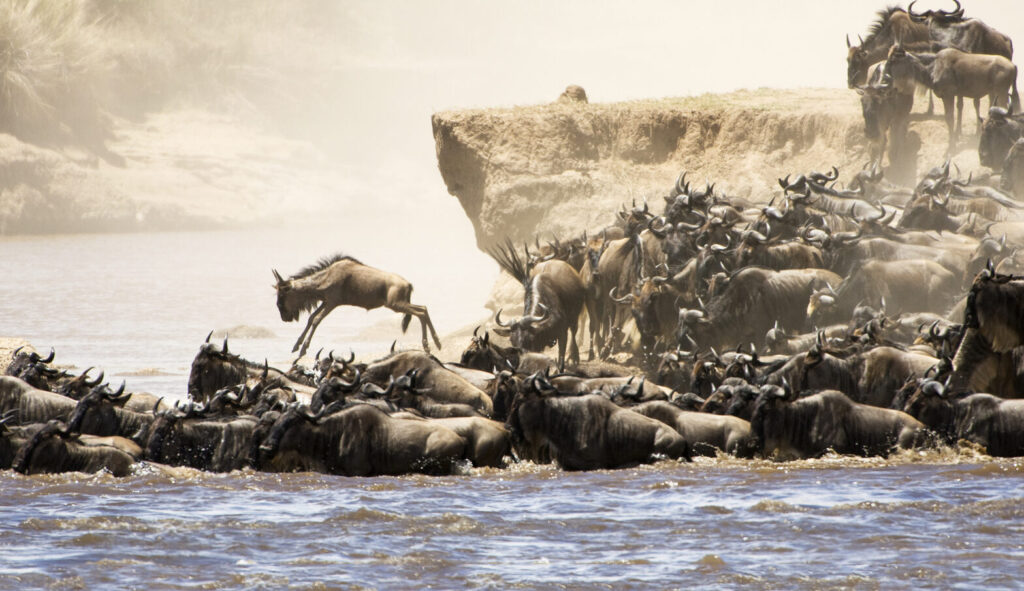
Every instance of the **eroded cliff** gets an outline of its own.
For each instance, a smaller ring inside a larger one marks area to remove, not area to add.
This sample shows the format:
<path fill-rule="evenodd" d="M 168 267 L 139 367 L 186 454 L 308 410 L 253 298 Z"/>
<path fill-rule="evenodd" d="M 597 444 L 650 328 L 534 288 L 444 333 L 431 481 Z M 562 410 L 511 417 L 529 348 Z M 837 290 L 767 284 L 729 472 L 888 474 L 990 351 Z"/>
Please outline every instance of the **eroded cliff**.
<path fill-rule="evenodd" d="M 484 248 L 507 237 L 531 241 L 535 235 L 575 235 L 584 229 L 596 230 L 610 223 L 615 210 L 634 200 L 648 199 L 654 211 L 661 212 L 663 197 L 684 169 L 693 185 L 709 180 L 726 194 L 766 202 L 779 191 L 776 179 L 787 174 L 839 167 L 844 180 L 864 166 L 869 157 L 857 93 L 846 89 L 744 90 L 730 94 L 608 104 L 558 103 L 526 107 L 440 112 L 432 120 L 439 170 L 450 194 L 458 198 L 475 228 L 478 246 Z M 921 144 L 917 167 L 928 167 L 942 161 L 946 138 L 944 124 L 936 119 L 914 121 L 910 141 Z M 967 151 L 957 157 L 965 171 L 977 163 L 977 156 Z"/>

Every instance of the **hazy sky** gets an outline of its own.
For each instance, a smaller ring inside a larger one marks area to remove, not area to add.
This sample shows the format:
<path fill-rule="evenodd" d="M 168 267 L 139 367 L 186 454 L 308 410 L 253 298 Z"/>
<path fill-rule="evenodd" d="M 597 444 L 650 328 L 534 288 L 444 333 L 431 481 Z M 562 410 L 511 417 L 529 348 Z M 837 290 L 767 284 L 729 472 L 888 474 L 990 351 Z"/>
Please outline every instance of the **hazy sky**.
<path fill-rule="evenodd" d="M 334 143 L 344 160 L 371 164 L 419 157 L 432 153 L 429 120 L 434 111 L 464 108 L 534 104 L 552 101 L 569 83 L 583 85 L 593 103 L 686 95 L 763 87 L 845 87 L 845 35 L 863 34 L 884 2 L 799 0 L 783 2 L 748 0 L 706 2 L 646 0 L 626 2 L 593 0 L 492 2 L 460 0 L 402 2 L 376 1 L 342 3 L 317 57 L 327 63 L 335 79 L 326 84 L 335 124 L 316 127 Z M 1024 39 L 1024 0 L 968 0 L 963 2 L 968 17 L 977 17 L 1017 39 Z M 953 8 L 953 3 L 920 0 L 915 8 Z"/>

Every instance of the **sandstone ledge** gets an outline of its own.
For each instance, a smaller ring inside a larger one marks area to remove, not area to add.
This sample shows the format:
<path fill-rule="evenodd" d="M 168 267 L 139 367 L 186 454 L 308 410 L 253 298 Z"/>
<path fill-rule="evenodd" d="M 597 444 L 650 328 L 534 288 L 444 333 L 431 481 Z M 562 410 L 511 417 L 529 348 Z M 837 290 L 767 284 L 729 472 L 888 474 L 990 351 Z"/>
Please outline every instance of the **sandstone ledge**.
<path fill-rule="evenodd" d="M 710 180 L 725 194 L 766 202 L 778 192 L 776 179 L 789 173 L 839 166 L 844 180 L 869 160 L 858 95 L 847 89 L 813 89 L 779 90 L 762 89 L 728 94 L 604 104 L 555 103 L 535 106 L 435 113 L 432 120 L 439 170 L 449 192 L 458 199 L 475 228 L 478 246 L 484 248 L 507 237 L 531 241 L 535 235 L 573 236 L 584 229 L 595 230 L 610 223 L 614 211 L 624 203 L 647 198 L 656 213 L 662 210 L 662 199 L 682 169 L 695 185 Z M 911 128 L 923 145 L 918 157 L 918 169 L 943 161 L 945 126 L 939 119 L 915 121 Z M 977 166 L 977 156 L 967 151 L 957 157 L 965 171 Z"/>

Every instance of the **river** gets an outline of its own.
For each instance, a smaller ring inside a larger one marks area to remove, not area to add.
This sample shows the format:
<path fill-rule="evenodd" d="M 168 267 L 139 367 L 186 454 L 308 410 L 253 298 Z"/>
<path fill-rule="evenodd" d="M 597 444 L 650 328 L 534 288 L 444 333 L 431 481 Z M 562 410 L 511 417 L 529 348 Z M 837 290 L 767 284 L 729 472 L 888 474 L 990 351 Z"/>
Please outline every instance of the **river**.
<path fill-rule="evenodd" d="M 451 477 L 347 478 L 315 474 L 207 473 L 141 464 L 130 477 L 67 475 L 28 477 L 0 472 L 0 588 L 204 588 L 486 588 L 561 589 L 699 587 L 720 589 L 917 588 L 963 589 L 1019 587 L 1024 570 L 1024 466 L 1020 460 L 994 460 L 968 450 L 902 454 L 887 460 L 830 457 L 792 464 L 704 457 L 691 464 L 668 462 L 626 470 L 568 474 L 547 466 L 519 465 L 506 470 L 468 470 Z M 453 262 L 466 240 L 444 232 L 422 248 L 396 247 L 382 231 L 353 225 L 289 230 L 0 238 L 0 315 L 3 335 L 24 337 L 41 349 L 56 348 L 58 361 L 80 370 L 93 364 L 134 389 L 182 398 L 191 359 L 208 331 L 240 325 L 266 330 L 263 337 L 231 339 L 230 347 L 247 357 L 287 365 L 299 325 L 282 323 L 274 306 L 271 266 L 287 275 L 338 249 L 409 277 L 442 334 L 478 321 L 495 270 L 487 258 L 466 255 Z M 313 344 L 365 354 L 385 349 L 397 334 L 398 318 L 386 311 L 338 310 L 321 327 Z M 403 340 L 415 347 L 417 333 Z"/>

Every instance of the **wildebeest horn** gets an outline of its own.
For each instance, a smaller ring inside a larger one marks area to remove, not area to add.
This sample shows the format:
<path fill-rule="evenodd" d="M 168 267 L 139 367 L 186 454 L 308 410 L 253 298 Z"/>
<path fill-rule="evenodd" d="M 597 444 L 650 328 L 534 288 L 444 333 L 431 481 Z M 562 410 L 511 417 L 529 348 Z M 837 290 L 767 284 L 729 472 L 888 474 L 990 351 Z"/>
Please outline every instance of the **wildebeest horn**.
<path fill-rule="evenodd" d="M 285 283 L 285 281 L 281 276 L 276 270 L 277 269 L 272 269 L 272 272 L 275 278 L 275 279 L 279 285 Z"/>
<path fill-rule="evenodd" d="M 526 321 L 531 323 L 540 322 L 544 320 L 548 316 L 549 310 L 547 306 L 542 303 L 538 302 L 537 307 L 540 312 L 540 316 L 530 315 L 523 318 Z"/>
<path fill-rule="evenodd" d="M 214 331 L 215 330 L 211 330 L 208 334 L 204 342 L 207 343 L 209 343 L 210 339 L 211 338 Z"/>
<path fill-rule="evenodd" d="M 939 10 L 938 12 L 944 16 L 949 17 L 962 17 L 963 10 L 960 4 L 959 0 L 954 0 L 956 7 L 953 11 L 949 11 Z"/>
<path fill-rule="evenodd" d="M 675 187 L 679 194 L 683 194 L 687 193 L 686 185 L 685 183 L 686 171 L 684 170 L 677 179 Z"/>
<path fill-rule="evenodd" d="M 394 339 L 390 347 L 390 351 L 389 351 L 392 355 L 395 351 L 396 346 L 397 342 L 397 339 Z"/>
<path fill-rule="evenodd" d="M 47 364 L 53 361 L 55 354 L 53 347 L 52 346 L 49 355 L 45 358 L 41 358 L 38 360 L 42 363 Z"/>
<path fill-rule="evenodd" d="M 19 408 L 13 408 L 4 413 L 0 418 L 0 426 L 15 419 L 19 412 Z"/>
<path fill-rule="evenodd" d="M 503 323 L 500 317 L 500 315 L 503 309 L 499 309 L 495 317 L 495 321 L 497 325 L 501 327 L 506 328 L 510 327 L 512 325 L 509 323 Z"/>
<path fill-rule="evenodd" d="M 666 234 L 664 225 L 665 221 L 663 217 L 652 217 L 650 221 L 648 222 L 647 227 L 654 235 L 661 239 L 665 238 Z M 654 223 L 660 220 L 662 224 L 660 228 L 655 228 Z"/>
<path fill-rule="evenodd" d="M 851 48 L 852 46 L 848 34 L 846 34 L 846 44 L 848 48 Z"/>
<path fill-rule="evenodd" d="M 478 330 L 480 329 L 480 325 L 477 325 L 474 329 L 472 335 L 475 339 L 478 335 Z"/>
<path fill-rule="evenodd" d="M 393 376 L 389 376 L 389 385 L 386 389 L 382 389 L 374 383 L 370 382 L 366 383 L 362 388 L 363 392 L 378 397 L 386 397 L 390 396 L 394 389 L 395 385 L 395 381 Z"/>
<path fill-rule="evenodd" d="M 609 297 L 617 303 L 622 304 L 628 304 L 633 302 L 634 296 L 632 293 L 626 294 L 625 296 L 619 297 L 615 295 L 617 288 L 616 286 L 613 286 L 609 292 Z"/>
<path fill-rule="evenodd" d="M 338 383 L 343 389 L 351 391 L 359 384 L 361 376 L 360 370 L 356 367 L 354 374 L 354 379 L 350 382 L 345 382 L 339 378 L 334 378 L 338 380 Z"/>
<path fill-rule="evenodd" d="M 122 398 L 126 396 L 125 391 L 126 384 L 124 380 L 117 391 L 110 393 L 105 394 L 105 397 L 109 400 L 113 401 Z"/>
<path fill-rule="evenodd" d="M 226 335 L 223 342 L 222 353 L 227 354 L 229 353 L 228 342 L 228 338 Z"/>
<path fill-rule="evenodd" d="M 93 388 L 99 385 L 103 381 L 104 375 L 104 371 L 101 370 L 100 375 L 91 382 L 84 380 L 83 383 L 86 387 Z M 84 372 L 83 371 L 82 377 L 84 378 L 88 372 L 88 371 L 92 369 L 91 367 Z"/>

